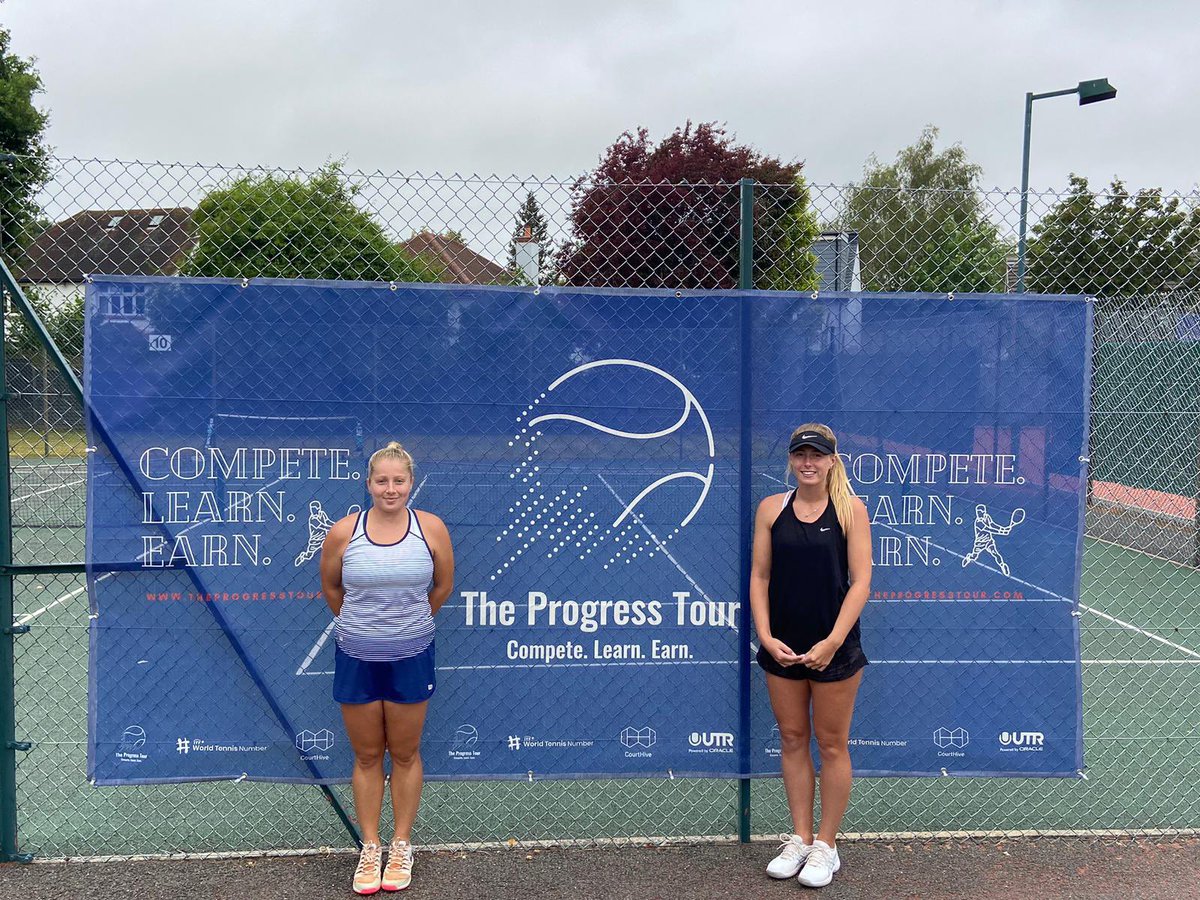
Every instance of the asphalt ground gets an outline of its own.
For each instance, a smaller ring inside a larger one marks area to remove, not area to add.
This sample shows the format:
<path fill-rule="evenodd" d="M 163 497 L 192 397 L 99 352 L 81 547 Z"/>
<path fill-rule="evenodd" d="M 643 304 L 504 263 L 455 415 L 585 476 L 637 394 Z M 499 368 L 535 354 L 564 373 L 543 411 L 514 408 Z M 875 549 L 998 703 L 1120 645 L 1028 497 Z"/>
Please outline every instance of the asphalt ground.
<path fill-rule="evenodd" d="M 842 868 L 830 886 L 812 893 L 794 880 L 772 881 L 763 870 L 776 849 L 774 843 L 709 843 L 695 846 L 570 848 L 418 852 L 413 885 L 405 897 L 481 898 L 647 900 L 743 897 L 762 898 L 812 896 L 840 900 L 891 898 L 907 900 L 970 900 L 996 897 L 1097 900 L 1182 900 L 1200 897 L 1200 836 L 1168 838 L 1039 838 L 1008 840 L 882 841 L 841 842 Z M 0 898 L 103 897 L 112 900 L 190 895 L 217 898 L 349 898 L 354 856 L 344 854 L 220 860 L 158 860 L 106 863 L 69 862 L 0 865 Z"/>

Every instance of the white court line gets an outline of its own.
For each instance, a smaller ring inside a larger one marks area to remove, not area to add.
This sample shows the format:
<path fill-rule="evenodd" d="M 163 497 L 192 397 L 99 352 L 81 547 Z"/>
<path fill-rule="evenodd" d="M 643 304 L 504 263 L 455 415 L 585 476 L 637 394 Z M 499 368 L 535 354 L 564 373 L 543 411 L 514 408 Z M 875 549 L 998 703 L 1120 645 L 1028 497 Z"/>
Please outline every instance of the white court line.
<path fill-rule="evenodd" d="M 1005 664 L 1026 665 L 1075 665 L 1074 659 L 1051 660 L 1020 660 L 988 659 L 966 660 L 881 660 L 871 659 L 871 664 L 889 665 L 887 664 L 901 665 L 928 664 L 937 665 L 974 665 L 978 664 L 1001 665 Z M 1139 659 L 1083 659 L 1082 663 L 1088 665 L 1185 665 L 1200 664 L 1200 660 L 1161 660 Z"/>
<path fill-rule="evenodd" d="M 1086 660 L 1082 660 L 1082 664 L 1103 665 L 1200 665 L 1200 660 L 1193 659 L 1179 660 L 1167 660 L 1133 659 L 1124 660 L 1118 659 L 1090 659 Z"/>
<path fill-rule="evenodd" d="M 40 609 L 24 615 L 14 621 L 14 625 L 20 626 L 28 623 L 42 614 L 79 595 L 87 590 L 86 582 L 84 585 L 63 595 Z M 98 582 L 111 577 L 113 573 L 107 573 L 95 579 Z"/>
<path fill-rule="evenodd" d="M 13 503 L 17 503 L 43 494 L 86 483 L 86 479 L 79 480 L 70 482 L 45 488 L 36 492 L 22 496 L 13 498 Z"/>
<path fill-rule="evenodd" d="M 46 606 L 24 616 L 19 620 L 15 621 L 16 626 L 25 624 L 49 610 L 86 591 L 87 587 L 85 582 L 85 585 L 62 596 Z M 177 537 L 203 524 L 208 524 L 208 520 L 196 522 L 176 533 Z M 96 584 L 111 577 L 116 573 L 108 572 L 95 579 Z M 135 558 L 141 560 L 147 554 L 144 552 Z"/>
<path fill-rule="evenodd" d="M 430 476 L 429 476 L 428 472 L 422 479 L 410 496 L 410 501 L 415 500 L 421 489 L 424 485 Z"/>
<path fill-rule="evenodd" d="M 616 667 L 676 665 L 718 665 L 731 666 L 738 665 L 737 661 L 666 660 L 662 661 L 616 662 L 506 664 L 463 666 L 437 666 L 435 671 L 470 671 L 487 670 Z M 1062 660 L 872 660 L 871 664 L 888 665 L 975 665 L 979 664 L 1050 665 L 1075 665 L 1075 659 Z M 1132 665 L 1148 665 L 1167 666 L 1200 664 L 1200 660 L 1191 660 L 1100 659 L 1096 660 L 1082 660 L 1082 664 L 1115 666 Z M 333 671 L 307 671 L 297 671 L 296 675 L 333 676 Z"/>
<path fill-rule="evenodd" d="M 325 644 L 334 628 L 336 623 L 331 621 L 324 630 L 321 636 L 315 643 L 295 674 L 297 675 L 316 674 L 324 674 L 322 673 L 311 673 L 307 671 L 307 667 L 311 664 Z"/>
<path fill-rule="evenodd" d="M 674 557 L 670 553 L 665 546 L 653 532 L 645 524 L 640 516 L 634 511 L 629 514 L 654 542 L 663 554 L 687 580 L 706 601 L 713 602 L 707 594 Z M 597 477 L 619 502 L 624 506 L 625 502 L 601 474 L 597 473 Z"/>
<path fill-rule="evenodd" d="M 1079 608 L 1084 610 L 1142 635 L 1177 650 L 1200 660 L 1200 653 L 1178 644 L 1103 612 L 1086 606 L 1081 603 Z"/>
<path fill-rule="evenodd" d="M 737 666 L 739 661 L 705 660 L 644 660 L 642 661 L 620 662 L 613 661 L 607 662 L 552 663 L 509 664 L 496 664 L 457 666 L 436 666 L 435 670 L 439 672 L 503 670 L 591 668 L 699 665 Z M 334 671 L 308 671 L 298 674 L 311 675 L 333 675 Z"/>
<path fill-rule="evenodd" d="M 87 588 L 85 585 L 61 596 L 54 601 L 39 609 L 25 615 L 14 621 L 14 625 L 24 625 L 51 609 L 85 592 Z M 14 502 L 54 490 L 85 483 L 87 479 L 43 490 L 25 497 L 17 498 Z M 189 531 L 204 524 L 210 524 L 210 520 L 197 521 L 175 533 L 175 537 L 185 534 Z M 115 573 L 109 572 L 95 579 L 96 583 L 110 578 Z M 260 490 L 264 491 L 279 483 L 284 479 L 278 478 Z M 328 632 L 327 631 L 310 656 L 320 649 Z M 138 555 L 137 559 L 141 559 L 147 554 L 143 553 Z M 305 660 L 305 666 L 310 662 L 311 658 Z M 422 479 L 421 486 L 426 481 Z M 421 489 L 419 484 L 417 490 Z M 332 624 L 328 627 L 332 628 Z"/>
<path fill-rule="evenodd" d="M 1170 641 L 1160 636 L 1079 602 L 1078 609 L 1102 617 L 1122 627 L 1135 632 L 1193 657 L 1200 659 L 1200 653 L 1179 644 Z M 1005 576 L 996 569 L 976 560 L 975 564 L 1026 586 L 1043 592 L 1052 597 L 1062 601 L 1070 603 L 1069 598 L 1063 597 L 1039 585 L 1024 581 L 1011 575 Z M 931 541 L 930 544 L 962 560 L 964 556 Z M 907 532 L 885 525 L 883 527 L 907 536 Z M 1024 602 L 1022 601 L 1001 601 L 996 602 Z"/>
<path fill-rule="evenodd" d="M 922 664 L 937 665 L 1002 665 L 1006 664 L 1021 665 L 1073 665 L 1077 662 L 1073 659 L 1048 660 L 1042 659 L 972 659 L 966 660 L 944 659 L 892 660 L 870 660 L 870 664 L 889 665 L 918 665 Z"/>

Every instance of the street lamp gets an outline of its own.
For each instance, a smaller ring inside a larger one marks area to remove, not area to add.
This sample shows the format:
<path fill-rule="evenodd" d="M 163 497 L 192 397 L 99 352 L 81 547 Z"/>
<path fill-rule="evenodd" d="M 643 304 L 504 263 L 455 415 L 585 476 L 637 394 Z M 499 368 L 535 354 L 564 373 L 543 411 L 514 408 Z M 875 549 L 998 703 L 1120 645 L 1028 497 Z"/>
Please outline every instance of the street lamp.
<path fill-rule="evenodd" d="M 1075 88 L 1039 93 L 1027 93 L 1025 100 L 1024 137 L 1023 151 L 1018 252 L 1017 293 L 1023 293 L 1026 268 L 1026 235 L 1031 121 L 1033 101 L 1046 98 L 1074 94 L 1078 94 L 1080 106 L 1114 99 L 1118 92 L 1105 78 L 1081 81 Z"/>

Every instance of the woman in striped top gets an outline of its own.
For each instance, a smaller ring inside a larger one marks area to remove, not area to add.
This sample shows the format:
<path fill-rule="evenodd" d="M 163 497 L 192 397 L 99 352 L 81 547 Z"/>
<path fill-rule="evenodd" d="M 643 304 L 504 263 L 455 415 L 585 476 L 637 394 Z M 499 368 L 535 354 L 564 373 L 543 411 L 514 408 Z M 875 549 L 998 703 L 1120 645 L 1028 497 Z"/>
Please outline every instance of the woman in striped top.
<path fill-rule="evenodd" d="M 352 887 L 359 894 L 408 888 L 412 869 L 411 830 L 419 804 L 424 775 L 419 748 L 428 700 L 435 688 L 433 616 L 452 591 L 454 563 L 451 542 L 446 526 L 436 515 L 407 507 L 413 486 L 413 457 L 398 443 L 392 442 L 372 455 L 368 467 L 368 489 L 372 503 L 366 511 L 341 518 L 331 529 L 323 545 L 321 561 L 322 590 L 335 618 L 335 654 L 334 699 L 341 704 L 344 722 L 355 757 L 351 787 L 364 844 Z M 382 760 L 386 750 L 392 761 L 391 791 L 395 828 L 387 865 L 383 870 L 379 826 L 385 780 Z"/>

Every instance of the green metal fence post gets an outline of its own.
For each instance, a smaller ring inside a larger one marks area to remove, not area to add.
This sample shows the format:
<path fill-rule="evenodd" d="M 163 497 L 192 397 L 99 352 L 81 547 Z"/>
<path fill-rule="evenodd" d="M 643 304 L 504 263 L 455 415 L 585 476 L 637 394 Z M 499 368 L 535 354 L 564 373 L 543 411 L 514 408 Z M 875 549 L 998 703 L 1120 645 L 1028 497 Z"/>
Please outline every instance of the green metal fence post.
<path fill-rule="evenodd" d="M 9 470 L 9 445 L 7 415 L 8 402 L 4 350 L 5 329 L 3 312 L 8 305 L 4 302 L 0 307 L 0 631 L 0 762 L 0 862 L 30 862 L 32 857 L 18 852 L 17 804 L 16 799 L 16 752 L 29 749 L 30 744 L 16 741 L 14 640 L 20 630 L 14 624 L 13 577 L 5 568 L 11 564 L 11 516 Z"/>
<path fill-rule="evenodd" d="M 1194 533 L 1194 541 L 1192 565 L 1200 569 L 1200 417 L 1198 417 L 1193 426 L 1196 432 L 1196 451 L 1194 495 L 1195 505 L 1193 529 Z"/>
<path fill-rule="evenodd" d="M 744 297 L 739 305 L 740 327 L 740 370 L 741 390 L 739 523 L 741 620 L 739 653 L 740 759 L 744 775 L 739 782 L 739 840 L 744 843 L 751 839 L 751 781 L 748 775 L 751 758 L 750 753 L 750 608 L 749 599 L 750 543 L 746 529 L 751 521 L 752 500 L 751 493 L 751 400 L 750 368 L 751 354 L 751 310 L 749 301 Z M 754 208 L 754 179 L 744 178 L 740 180 L 739 290 L 753 290 Z"/>

